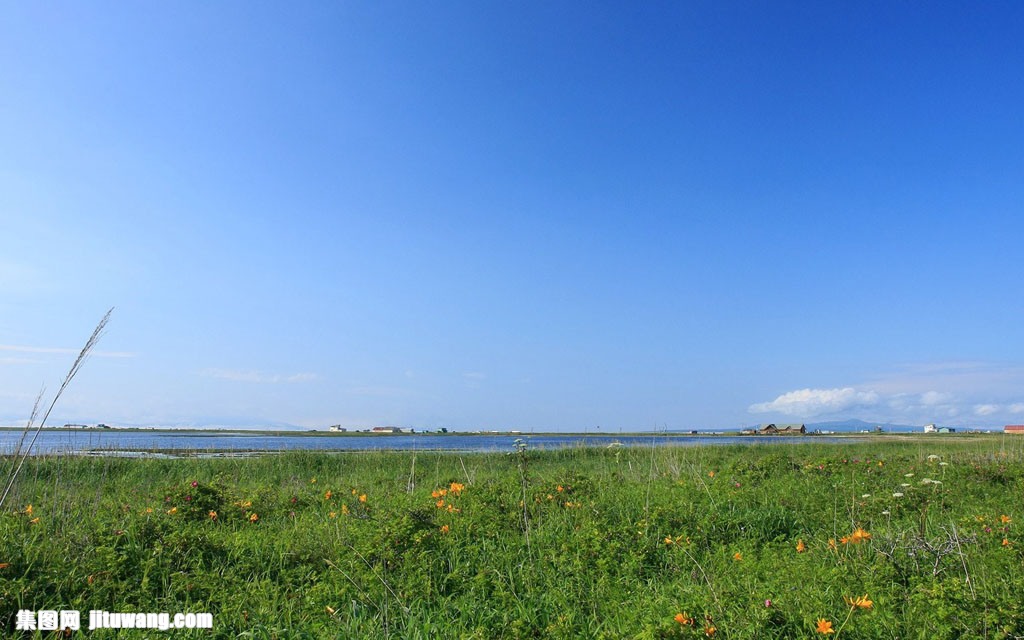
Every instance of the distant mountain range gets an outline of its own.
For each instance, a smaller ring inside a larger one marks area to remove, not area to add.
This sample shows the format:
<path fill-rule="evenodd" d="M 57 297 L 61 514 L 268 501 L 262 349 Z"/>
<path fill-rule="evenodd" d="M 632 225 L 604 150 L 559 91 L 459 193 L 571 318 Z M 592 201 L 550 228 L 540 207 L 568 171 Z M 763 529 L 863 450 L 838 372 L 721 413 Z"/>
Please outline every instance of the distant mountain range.
<path fill-rule="evenodd" d="M 848 420 L 830 421 L 811 423 L 804 423 L 808 430 L 837 431 L 851 431 L 874 430 L 876 426 L 881 426 L 884 431 L 921 431 L 924 425 L 911 425 L 875 422 L 869 422 L 858 419 L 846 419 Z"/>

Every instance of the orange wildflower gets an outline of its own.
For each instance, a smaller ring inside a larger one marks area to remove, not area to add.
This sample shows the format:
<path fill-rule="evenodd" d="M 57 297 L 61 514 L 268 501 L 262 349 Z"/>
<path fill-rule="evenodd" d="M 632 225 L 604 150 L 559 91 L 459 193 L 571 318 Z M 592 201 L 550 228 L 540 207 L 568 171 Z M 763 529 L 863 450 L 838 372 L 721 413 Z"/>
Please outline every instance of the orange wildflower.
<path fill-rule="evenodd" d="M 835 539 L 830 538 L 828 541 L 828 545 L 829 549 L 834 551 L 838 548 L 837 547 Z"/>
<path fill-rule="evenodd" d="M 211 520 L 216 521 L 218 517 L 218 515 L 216 511 L 212 510 L 210 510 L 208 514 L 208 515 Z"/>
<path fill-rule="evenodd" d="M 436 502 L 435 505 L 438 508 L 443 508 L 446 502 L 442 499 Z"/>
<path fill-rule="evenodd" d="M 678 613 L 674 616 L 674 620 L 681 625 L 687 626 L 687 625 L 691 626 L 695 623 L 694 618 L 688 616 L 688 613 L 682 612 Z"/>
<path fill-rule="evenodd" d="M 446 534 L 450 532 L 450 526 L 446 524 L 441 527 L 440 526 L 440 531 L 442 534 Z"/>
<path fill-rule="evenodd" d="M 666 536 L 664 540 L 665 545 L 670 545 L 674 544 L 673 538 Z"/>
<path fill-rule="evenodd" d="M 734 561 L 738 561 L 736 562 L 742 561 L 743 558 L 741 553 L 740 552 L 736 552 L 733 556 Z"/>
<path fill-rule="evenodd" d="M 850 537 L 848 536 L 842 536 L 840 540 L 841 544 L 845 545 L 849 543 L 850 541 Z"/>
<path fill-rule="evenodd" d="M 825 619 L 817 619 L 815 631 L 820 634 L 826 635 L 834 633 L 833 627 L 831 622 Z"/>
<path fill-rule="evenodd" d="M 1006 538 L 1005 537 L 1002 541 L 1002 546 L 1010 546 L 1010 541 Z"/>
<path fill-rule="evenodd" d="M 367 495 L 365 494 L 361 494 L 358 498 L 359 502 L 364 503 L 367 501 Z"/>
<path fill-rule="evenodd" d="M 450 490 L 455 494 L 459 496 L 465 487 L 463 483 L 453 482 L 450 485 Z"/>
<path fill-rule="evenodd" d="M 710 625 L 704 628 L 704 632 L 707 637 L 712 637 L 717 633 L 717 629 L 714 625 Z"/>
<path fill-rule="evenodd" d="M 37 517 L 30 520 L 29 519 L 29 524 L 30 524 L 34 525 L 39 523 L 40 521 L 40 517 Z"/>
<path fill-rule="evenodd" d="M 1011 518 L 1005 514 L 1000 516 L 1000 520 L 1002 524 L 1008 524 L 1012 522 L 1012 518 Z"/>
<path fill-rule="evenodd" d="M 325 500 L 329 500 L 332 498 L 333 494 L 331 490 L 327 490 L 324 495 Z"/>
<path fill-rule="evenodd" d="M 171 509 L 166 512 L 169 515 L 173 515 L 177 513 L 178 512 L 178 508 L 176 507 L 172 507 Z"/>
<path fill-rule="evenodd" d="M 563 492 L 564 490 L 563 486 L 559 485 L 557 486 L 556 487 L 556 491 L 559 492 Z"/>
<path fill-rule="evenodd" d="M 713 470 L 708 472 L 708 477 L 714 478 L 715 473 Z"/>
<path fill-rule="evenodd" d="M 844 597 L 844 599 L 848 605 L 854 608 L 871 609 L 873 606 L 873 602 L 868 597 L 866 593 L 864 596 L 856 597 Z"/>
<path fill-rule="evenodd" d="M 799 553 L 804 553 L 806 550 L 806 546 L 803 540 L 799 539 L 797 544 L 796 547 L 796 551 Z"/>
<path fill-rule="evenodd" d="M 258 515 L 256 513 L 252 513 L 249 517 L 248 519 L 250 523 L 254 523 L 258 521 L 259 519 Z"/>
<path fill-rule="evenodd" d="M 23 511 L 25 515 L 32 515 L 33 511 L 33 507 L 32 504 L 28 504 L 24 509 L 24 511 Z"/>
<path fill-rule="evenodd" d="M 863 541 L 872 538 L 871 534 L 860 527 L 857 527 L 854 532 L 850 535 L 849 541 L 854 544 L 858 544 Z"/>
<path fill-rule="evenodd" d="M 9 563 L 0 563 L 0 570 L 5 569 L 11 566 L 11 564 Z"/>

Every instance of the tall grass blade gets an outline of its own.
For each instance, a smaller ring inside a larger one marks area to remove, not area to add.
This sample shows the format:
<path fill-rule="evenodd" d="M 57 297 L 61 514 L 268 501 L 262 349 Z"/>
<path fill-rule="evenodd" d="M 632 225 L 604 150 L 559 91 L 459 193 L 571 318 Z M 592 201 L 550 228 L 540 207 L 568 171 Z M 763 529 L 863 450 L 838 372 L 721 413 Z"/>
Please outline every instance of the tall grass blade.
<path fill-rule="evenodd" d="M 42 397 L 42 391 L 37 399 L 32 413 L 20 440 L 12 461 L 12 467 L 4 487 L 3 493 L 0 497 L 0 508 L 1 510 L 17 480 L 19 474 L 51 412 L 67 387 L 82 367 L 95 346 L 101 338 L 114 309 L 112 306 L 106 313 L 97 325 L 72 365 L 42 418 L 35 426 L 34 431 L 32 426 L 39 407 L 39 402 Z M 27 446 L 22 447 L 28 432 L 32 432 L 32 437 Z"/>

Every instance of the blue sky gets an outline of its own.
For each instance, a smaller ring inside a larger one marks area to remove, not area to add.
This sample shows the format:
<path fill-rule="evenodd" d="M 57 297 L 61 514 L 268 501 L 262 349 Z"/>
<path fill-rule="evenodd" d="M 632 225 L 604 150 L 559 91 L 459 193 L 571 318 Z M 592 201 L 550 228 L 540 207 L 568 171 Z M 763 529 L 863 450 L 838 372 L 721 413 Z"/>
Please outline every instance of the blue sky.
<path fill-rule="evenodd" d="M 734 427 L 762 422 L 862 417 L 866 420 L 987 426 L 1024 421 L 1024 273 L 1020 253 L 1024 229 L 1023 7 L 1018 3 L 807 2 L 567 3 L 39 3 L 11 3 L 0 25 L 0 421 L 22 423 L 41 384 L 53 390 L 97 320 L 115 305 L 108 332 L 52 420 L 133 424 L 328 425 L 570 430 Z"/>

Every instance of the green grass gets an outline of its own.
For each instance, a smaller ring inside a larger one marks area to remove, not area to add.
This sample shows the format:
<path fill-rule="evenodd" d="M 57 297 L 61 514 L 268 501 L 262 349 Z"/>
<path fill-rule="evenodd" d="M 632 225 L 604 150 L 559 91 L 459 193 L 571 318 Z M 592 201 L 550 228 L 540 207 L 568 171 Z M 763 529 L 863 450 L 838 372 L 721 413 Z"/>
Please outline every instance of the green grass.
<path fill-rule="evenodd" d="M 710 625 L 718 638 L 812 638 L 819 618 L 829 621 L 842 638 L 1014 638 L 1024 631 L 1024 443 L 1024 438 L 982 437 L 910 442 L 874 441 L 853 444 L 583 449 L 502 454 L 292 453 L 247 459 L 133 460 L 113 458 L 40 457 L 28 461 L 6 512 L 0 516 L 0 625 L 11 634 L 18 609 L 78 609 L 86 621 L 89 609 L 213 613 L 214 631 L 155 634 L 234 638 L 704 638 Z M 874 602 L 870 609 L 852 608 L 844 598 L 866 595 Z M 842 544 L 860 526 L 871 539 Z M 692 627 L 673 620 L 683 612 L 696 619 Z M 115 632 L 82 632 L 89 637 L 113 637 Z"/>

